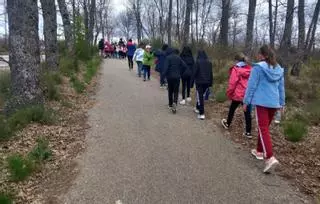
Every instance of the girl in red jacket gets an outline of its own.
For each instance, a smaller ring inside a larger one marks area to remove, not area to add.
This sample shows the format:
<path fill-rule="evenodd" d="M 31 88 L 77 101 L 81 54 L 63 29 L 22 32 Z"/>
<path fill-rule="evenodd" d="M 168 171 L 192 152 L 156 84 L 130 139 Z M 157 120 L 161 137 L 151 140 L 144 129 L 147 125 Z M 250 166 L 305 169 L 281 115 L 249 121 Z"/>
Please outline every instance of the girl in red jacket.
<path fill-rule="evenodd" d="M 222 126 L 226 129 L 229 129 L 233 119 L 235 111 L 240 104 L 242 104 L 243 99 L 245 94 L 251 70 L 251 66 L 246 63 L 246 57 L 244 54 L 240 53 L 235 56 L 235 58 L 236 64 L 232 67 L 230 68 L 229 73 L 229 81 L 228 85 L 227 94 L 228 98 L 232 101 L 229 109 L 228 118 L 226 119 L 222 119 L 221 122 Z M 246 125 L 245 132 L 246 133 L 242 134 L 248 138 L 252 138 L 251 131 L 251 110 L 249 109 L 248 111 L 244 112 Z"/>

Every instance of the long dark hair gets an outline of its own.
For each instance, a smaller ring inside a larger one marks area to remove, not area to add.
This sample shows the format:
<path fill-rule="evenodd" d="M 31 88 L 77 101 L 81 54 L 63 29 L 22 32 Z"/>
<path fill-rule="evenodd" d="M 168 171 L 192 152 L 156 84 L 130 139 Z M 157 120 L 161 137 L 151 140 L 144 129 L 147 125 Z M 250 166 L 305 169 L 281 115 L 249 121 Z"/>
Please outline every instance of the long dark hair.
<path fill-rule="evenodd" d="M 198 51 L 197 60 L 208 60 L 208 57 L 205 51 L 204 50 L 200 50 Z"/>
<path fill-rule="evenodd" d="M 265 60 L 268 64 L 273 66 L 277 65 L 276 56 L 275 52 L 274 51 L 271 47 L 267 45 L 263 45 L 259 50 L 259 55 L 260 53 L 263 57 L 264 55 Z"/>
<path fill-rule="evenodd" d="M 182 57 L 187 56 L 191 56 L 192 58 L 192 52 L 190 47 L 188 46 L 184 46 L 180 55 Z"/>

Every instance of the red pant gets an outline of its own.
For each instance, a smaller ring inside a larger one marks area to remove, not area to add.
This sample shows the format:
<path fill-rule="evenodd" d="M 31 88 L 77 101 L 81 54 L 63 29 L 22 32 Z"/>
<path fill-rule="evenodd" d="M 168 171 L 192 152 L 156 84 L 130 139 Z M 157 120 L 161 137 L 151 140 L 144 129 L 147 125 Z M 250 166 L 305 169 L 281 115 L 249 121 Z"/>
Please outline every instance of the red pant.
<path fill-rule="evenodd" d="M 278 109 L 272 108 L 268 108 L 260 106 L 256 106 L 256 118 L 258 125 L 258 130 L 259 136 L 257 146 L 257 151 L 259 152 L 263 152 L 264 154 L 265 159 L 268 159 L 273 156 L 271 136 L 270 137 L 269 127 L 277 110 Z"/>

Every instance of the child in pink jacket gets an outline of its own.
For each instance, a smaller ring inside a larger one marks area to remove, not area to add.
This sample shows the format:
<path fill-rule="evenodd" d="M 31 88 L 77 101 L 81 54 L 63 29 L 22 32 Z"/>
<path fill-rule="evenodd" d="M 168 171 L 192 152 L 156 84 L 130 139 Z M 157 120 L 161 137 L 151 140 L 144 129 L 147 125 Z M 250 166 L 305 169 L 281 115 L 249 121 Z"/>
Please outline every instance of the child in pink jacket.
<path fill-rule="evenodd" d="M 228 118 L 226 119 L 222 119 L 221 122 L 222 126 L 227 130 L 230 126 L 232 122 L 234 115 L 235 111 L 240 104 L 242 105 L 243 98 L 244 98 L 251 70 L 251 66 L 246 63 L 246 57 L 244 54 L 240 53 L 235 56 L 235 58 L 236 64 L 232 67 L 230 68 L 229 73 L 229 81 L 228 85 L 227 94 L 228 98 L 232 101 L 229 109 Z M 242 134 L 248 138 L 252 138 L 251 131 L 251 111 L 250 109 L 244 113 L 246 125 L 245 132 L 246 133 Z"/>

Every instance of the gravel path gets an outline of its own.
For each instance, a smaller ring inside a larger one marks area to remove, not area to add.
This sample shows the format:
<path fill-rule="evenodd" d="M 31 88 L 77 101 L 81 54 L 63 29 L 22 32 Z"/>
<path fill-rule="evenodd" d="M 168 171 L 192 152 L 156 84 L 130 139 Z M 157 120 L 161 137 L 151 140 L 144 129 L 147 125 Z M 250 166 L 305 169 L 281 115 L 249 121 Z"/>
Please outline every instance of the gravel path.
<path fill-rule="evenodd" d="M 78 204 L 158 204 L 177 204 L 242 203 L 246 204 L 273 203 L 300 203 L 301 201 L 299 197 L 288 183 L 275 175 L 265 175 L 261 173 L 263 165 L 262 161 L 255 161 L 248 153 L 234 147 L 234 144 L 222 136 L 219 129 L 209 121 L 198 121 L 190 106 L 178 107 L 178 113 L 174 115 L 170 114 L 167 108 L 167 96 L 166 91 L 160 90 L 157 80 L 144 82 L 135 76 L 135 72 L 128 72 L 126 61 L 112 60 L 105 60 L 102 71 L 96 105 L 89 113 L 89 122 L 92 127 L 87 135 L 87 150 L 78 159 L 80 173 L 69 191 L 62 197 L 63 203 Z"/>

